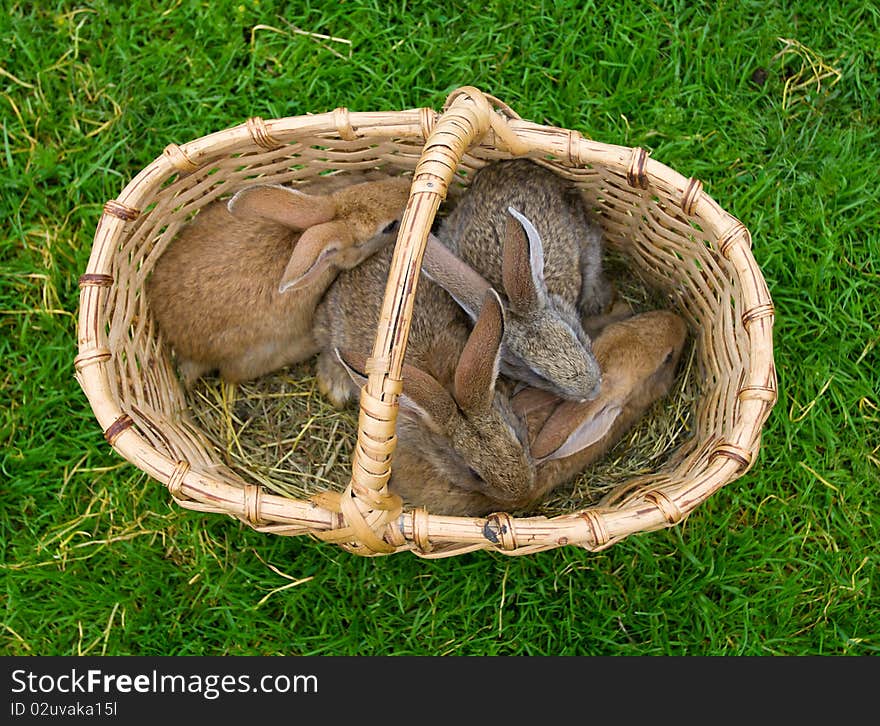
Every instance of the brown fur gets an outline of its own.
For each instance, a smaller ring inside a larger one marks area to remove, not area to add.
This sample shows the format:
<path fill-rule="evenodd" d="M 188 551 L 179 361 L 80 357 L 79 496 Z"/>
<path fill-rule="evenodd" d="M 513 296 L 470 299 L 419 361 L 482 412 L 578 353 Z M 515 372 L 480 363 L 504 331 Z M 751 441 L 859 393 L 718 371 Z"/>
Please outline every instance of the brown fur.
<path fill-rule="evenodd" d="M 686 340 L 687 328 L 682 318 L 671 311 L 658 309 L 607 325 L 595 340 L 594 349 L 603 371 L 602 388 L 598 399 L 588 402 L 551 400 L 525 413 L 533 452 L 538 459 L 535 501 L 539 500 L 555 487 L 567 481 L 605 454 L 632 426 L 654 402 L 667 394 L 673 382 L 676 368 Z M 577 451 L 568 456 L 555 459 L 554 454 L 578 426 L 601 412 L 612 408 L 617 412 L 609 426 L 593 432 L 591 436 L 576 444 Z M 522 411 L 521 402 L 514 399 L 514 408 Z"/>
<path fill-rule="evenodd" d="M 340 270 L 351 268 L 376 251 L 377 232 L 402 215 L 409 193 L 409 179 L 371 175 L 322 180 L 310 189 L 329 190 L 328 194 L 299 195 L 279 186 L 262 186 L 244 190 L 231 200 L 232 213 L 225 201 L 209 204 L 179 233 L 159 259 L 146 286 L 147 301 L 166 342 L 172 346 L 182 376 L 188 386 L 198 377 L 215 369 L 228 382 L 241 382 L 308 358 L 319 351 L 311 332 L 315 306 Z M 295 289 L 279 292 L 281 281 L 306 271 L 308 276 L 292 280 Z M 315 265 L 321 251 L 331 250 Z"/>

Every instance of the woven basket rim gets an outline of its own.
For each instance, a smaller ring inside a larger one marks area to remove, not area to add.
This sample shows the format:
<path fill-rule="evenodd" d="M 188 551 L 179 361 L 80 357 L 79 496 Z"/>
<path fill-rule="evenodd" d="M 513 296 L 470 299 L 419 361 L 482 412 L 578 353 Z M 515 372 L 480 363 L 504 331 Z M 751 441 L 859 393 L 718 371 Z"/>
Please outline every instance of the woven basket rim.
<path fill-rule="evenodd" d="M 352 112 L 342 107 L 326 113 L 265 120 L 256 116 L 241 124 L 179 144 L 169 144 L 161 155 L 134 177 L 116 198 L 107 202 L 98 223 L 88 264 L 80 280 L 76 375 L 107 440 L 118 454 L 168 488 L 177 505 L 202 512 L 230 514 L 260 532 L 288 535 L 309 534 L 363 556 L 408 551 L 423 557 L 443 557 L 488 548 L 508 554 L 525 554 L 572 544 L 596 552 L 632 534 L 676 525 L 712 493 L 741 476 L 754 464 L 760 445 L 760 431 L 776 400 L 776 377 L 772 349 L 773 302 L 752 252 L 749 229 L 704 192 L 701 181 L 686 177 L 650 157 L 646 150 L 586 140 L 579 132 L 524 121 L 500 100 L 467 86 L 451 93 L 441 114 L 428 108 L 375 112 Z M 369 455 L 372 443 L 393 437 L 403 349 L 396 343 L 401 329 L 407 334 L 414 290 L 404 282 L 418 276 L 421 255 L 433 219 L 462 157 L 477 150 L 497 150 L 509 155 L 541 155 L 573 169 L 597 166 L 613 171 L 633 190 L 646 190 L 675 202 L 681 213 L 715 235 L 718 253 L 734 267 L 746 302 L 739 321 L 747 336 L 749 369 L 737 392 L 738 419 L 724 438 L 707 443 L 706 466 L 693 481 L 673 482 L 673 487 L 625 488 L 591 507 L 557 517 L 515 517 L 501 511 L 484 517 L 454 517 L 430 514 L 423 509 L 403 510 L 387 490 L 388 468 Z M 352 457 L 353 479 L 342 496 L 328 492 L 305 501 L 267 493 L 256 483 L 236 488 L 159 451 L 145 439 L 113 391 L 106 369 L 113 355 L 106 338 L 106 293 L 114 283 L 111 266 L 113 251 L 152 194 L 172 176 L 189 174 L 227 155 L 281 149 L 301 136 L 329 133 L 349 142 L 369 137 L 423 142 L 389 273 L 388 289 L 375 344 L 371 377 L 362 394 L 357 446 Z M 374 429 L 364 430 L 377 416 L 382 420 Z"/>

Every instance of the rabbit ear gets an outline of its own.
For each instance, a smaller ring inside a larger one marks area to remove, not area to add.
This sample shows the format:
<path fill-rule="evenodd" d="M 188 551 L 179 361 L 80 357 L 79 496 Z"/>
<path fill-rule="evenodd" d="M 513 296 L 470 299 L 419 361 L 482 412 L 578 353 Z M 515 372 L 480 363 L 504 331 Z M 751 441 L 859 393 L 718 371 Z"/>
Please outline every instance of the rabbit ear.
<path fill-rule="evenodd" d="M 434 378 L 420 369 L 405 363 L 402 370 L 404 385 L 399 401 L 402 412 L 414 415 L 420 419 L 431 429 L 438 432 L 445 432 L 456 413 L 455 402 L 443 386 Z M 354 351 L 341 351 L 337 348 L 335 352 L 337 358 L 359 388 L 367 383 L 367 355 Z"/>
<path fill-rule="evenodd" d="M 337 206 L 332 197 L 324 195 L 311 195 L 282 185 L 264 184 L 242 189 L 229 199 L 226 206 L 230 213 L 237 217 L 250 217 L 270 220 L 295 230 L 304 230 L 313 226 L 333 219 L 337 212 Z"/>
<path fill-rule="evenodd" d="M 530 220 L 510 205 L 507 211 L 513 216 L 506 223 L 502 254 L 502 279 L 505 291 L 512 309 L 518 312 L 525 312 L 544 305 L 547 298 L 547 292 L 544 280 L 544 257 L 543 246 L 539 233 Z"/>
<path fill-rule="evenodd" d="M 323 272 L 334 263 L 339 253 L 354 244 L 354 238 L 350 228 L 346 222 L 337 220 L 315 225 L 304 231 L 296 243 L 279 285 L 279 292 L 283 293 L 289 290 L 297 290 L 308 286 Z"/>
<path fill-rule="evenodd" d="M 486 292 L 492 287 L 477 271 L 463 261 L 450 250 L 435 236 L 429 233 L 422 262 L 421 271 L 431 280 L 446 290 L 474 322 L 477 318 Z"/>
<path fill-rule="evenodd" d="M 564 400 L 549 391 L 527 386 L 514 393 L 511 399 L 511 406 L 515 414 L 526 423 L 528 438 L 530 442 L 534 440 L 554 411 Z"/>
<path fill-rule="evenodd" d="M 540 410 L 555 408 L 563 399 L 548 391 L 528 386 L 527 386 L 516 392 L 511 401 L 514 412 L 521 416 L 526 416 Z"/>
<path fill-rule="evenodd" d="M 618 403 L 606 401 L 580 402 L 566 401 L 558 406 L 549 417 L 531 444 L 531 452 L 536 460 L 543 461 L 565 458 L 595 444 L 607 435 L 623 410 Z"/>
<path fill-rule="evenodd" d="M 454 386 L 454 397 L 460 408 L 465 412 L 486 410 L 491 406 L 500 364 L 500 351 L 504 328 L 504 316 L 501 301 L 497 292 L 490 288 L 485 295 L 480 314 L 460 355 L 455 373 Z"/>
<path fill-rule="evenodd" d="M 431 429 L 438 432 L 446 432 L 458 413 L 455 402 L 447 390 L 432 376 L 418 368 L 405 363 L 402 368 L 403 382 L 403 391 L 400 396 L 399 402 L 402 412 L 416 415 Z"/>

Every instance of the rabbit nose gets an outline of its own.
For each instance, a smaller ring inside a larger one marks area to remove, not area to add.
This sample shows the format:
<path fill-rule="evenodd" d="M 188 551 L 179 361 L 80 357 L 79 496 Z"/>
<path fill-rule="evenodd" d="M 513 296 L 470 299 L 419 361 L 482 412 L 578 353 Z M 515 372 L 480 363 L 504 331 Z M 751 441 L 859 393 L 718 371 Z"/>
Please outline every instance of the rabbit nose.
<path fill-rule="evenodd" d="M 594 400 L 599 396 L 601 388 L 601 377 L 590 392 L 587 397 L 580 399 L 582 403 Z"/>

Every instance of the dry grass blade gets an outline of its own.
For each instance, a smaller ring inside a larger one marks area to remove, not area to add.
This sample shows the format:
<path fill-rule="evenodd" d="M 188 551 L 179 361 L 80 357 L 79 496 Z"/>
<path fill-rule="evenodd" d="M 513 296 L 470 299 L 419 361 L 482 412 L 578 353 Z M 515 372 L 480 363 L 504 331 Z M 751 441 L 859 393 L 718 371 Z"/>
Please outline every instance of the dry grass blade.
<path fill-rule="evenodd" d="M 344 61 L 352 59 L 352 41 L 347 39 L 304 30 L 297 27 L 282 18 L 279 18 L 288 25 L 291 34 L 304 36 L 314 41 L 323 48 Z M 255 41 L 256 30 L 264 30 L 283 35 L 289 34 L 285 31 L 266 24 L 257 24 L 251 30 L 251 46 Z M 345 56 L 328 44 L 321 41 L 327 41 L 348 46 L 348 52 Z"/>
<path fill-rule="evenodd" d="M 802 61 L 799 69 L 787 78 L 783 91 L 782 109 L 787 109 L 799 100 L 796 96 L 797 92 L 805 90 L 814 85 L 817 93 L 822 90 L 822 81 L 830 78 L 834 79 L 827 86 L 832 87 L 840 80 L 842 72 L 827 62 L 817 53 L 800 42 L 793 39 L 779 38 L 785 47 L 773 57 L 774 61 L 789 55 L 794 55 Z"/>

